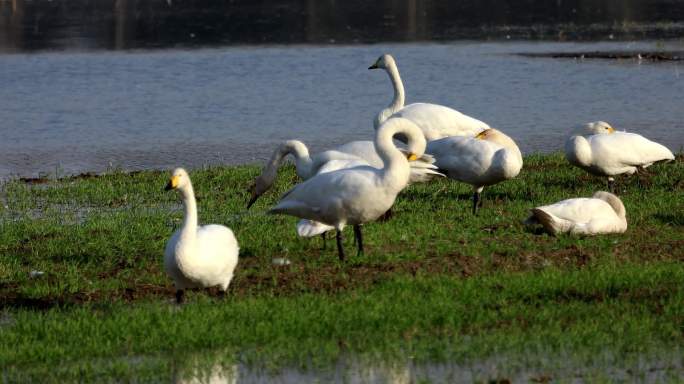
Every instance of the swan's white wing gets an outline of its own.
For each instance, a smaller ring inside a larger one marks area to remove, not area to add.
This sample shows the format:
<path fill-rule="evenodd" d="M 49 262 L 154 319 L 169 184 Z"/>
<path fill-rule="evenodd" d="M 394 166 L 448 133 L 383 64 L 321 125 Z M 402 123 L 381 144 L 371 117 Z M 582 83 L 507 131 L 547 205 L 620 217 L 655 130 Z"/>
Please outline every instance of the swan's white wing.
<path fill-rule="evenodd" d="M 327 162 L 322 166 L 318 169 L 317 174 L 325 173 L 343 169 L 351 168 L 361 166 L 369 166 L 368 162 L 364 160 L 360 159 L 350 159 L 346 160 L 331 160 Z"/>
<path fill-rule="evenodd" d="M 331 226 L 318 222 L 306 219 L 302 219 L 297 223 L 296 227 L 298 236 L 303 237 L 312 237 L 326 232 L 335 229 L 335 227 Z"/>
<path fill-rule="evenodd" d="M 332 225 L 345 224 L 350 221 L 360 223 L 374 220 L 390 208 L 397 194 L 386 195 L 383 188 L 378 188 L 379 170 L 372 167 L 356 167 L 325 173 L 319 174 L 296 186 L 283 196 L 282 200 L 268 212 L 273 213 L 283 213 Z"/>
<path fill-rule="evenodd" d="M 445 171 L 450 178 L 468 183 L 474 185 L 484 185 L 488 183 L 488 173 L 494 159 L 495 154 L 501 147 L 495 144 L 482 140 L 467 137 L 457 136 L 453 136 L 429 142 L 426 151 L 434 156 L 436 160 L 435 164 L 440 170 Z"/>
<path fill-rule="evenodd" d="M 663 160 L 673 160 L 674 156 L 671 151 L 661 144 L 649 140 L 638 134 L 622 132 L 616 132 L 608 134 L 599 134 L 588 137 L 592 152 L 593 162 L 602 167 L 643 166 L 647 166 L 655 162 Z"/>
<path fill-rule="evenodd" d="M 553 204 L 538 207 L 536 208 L 546 212 L 560 219 L 571 221 L 576 224 L 587 223 L 592 220 L 601 218 L 612 219 L 617 217 L 616 213 L 610 205 L 603 200 L 594 198 L 574 198 L 561 201 Z"/>
<path fill-rule="evenodd" d="M 434 140 L 449 136 L 473 136 L 485 129 L 490 128 L 488 124 L 459 112 L 455 110 L 441 105 L 425 103 L 415 103 L 406 106 L 393 114 L 391 117 L 402 117 L 410 120 L 420 127 L 428 141 Z"/>

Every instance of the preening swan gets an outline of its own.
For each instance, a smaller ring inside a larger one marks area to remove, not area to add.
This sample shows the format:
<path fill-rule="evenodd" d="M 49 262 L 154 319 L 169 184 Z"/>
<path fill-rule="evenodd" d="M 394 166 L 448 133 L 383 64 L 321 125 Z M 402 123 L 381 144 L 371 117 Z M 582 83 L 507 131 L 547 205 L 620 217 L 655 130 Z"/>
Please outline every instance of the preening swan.
<path fill-rule="evenodd" d="M 453 136 L 429 142 L 426 151 L 434 156 L 437 167 L 450 178 L 456 180 L 471 184 L 474 190 L 473 201 L 473 213 L 476 214 L 480 200 L 480 194 L 485 186 L 492 185 L 513 178 L 518 175 L 522 167 L 523 161 L 521 153 L 515 142 L 509 137 L 497 129 L 490 128 L 473 137 Z"/>
<path fill-rule="evenodd" d="M 182 197 L 185 213 L 182 227 L 175 232 L 167 243 L 165 251 L 164 264 L 166 272 L 174 281 L 176 289 L 176 299 L 178 303 L 182 302 L 184 289 L 219 286 L 222 291 L 226 291 L 233 277 L 233 273 L 238 261 L 239 250 L 237 241 L 232 231 L 227 227 L 215 224 L 198 226 L 197 209 L 193 188 L 188 174 L 183 168 L 177 168 L 173 172 L 165 190 L 177 189 Z"/>
<path fill-rule="evenodd" d="M 561 233 L 582 234 L 589 235 L 611 233 L 621 233 L 627 230 L 626 212 L 623 204 L 617 196 L 607 192 L 599 191 L 594 194 L 592 198 L 574 198 L 565 200 L 549 205 L 537 207 L 531 210 L 531 215 L 524 223 L 529 225 L 541 224 L 549 234 L 554 235 Z"/>
<path fill-rule="evenodd" d="M 649 140 L 638 134 L 616 131 L 608 123 L 601 121 L 595 121 L 579 127 L 572 131 L 565 143 L 565 151 L 566 159 L 572 164 L 583 169 L 592 174 L 600 176 L 607 176 L 609 188 L 612 192 L 614 180 L 613 176 L 621 174 L 634 174 L 638 168 L 645 168 L 658 161 L 669 160 L 674 160 L 674 155 L 669 149 L 662 145 Z"/>
<path fill-rule="evenodd" d="M 342 231 L 346 225 L 353 225 L 359 253 L 363 253 L 363 243 L 360 225 L 377 219 L 391 208 L 399 192 L 408 184 L 410 172 L 409 162 L 424 154 L 425 140 L 418 127 L 410 121 L 402 118 L 393 118 L 384 123 L 376 132 L 375 143 L 376 151 L 383 161 L 384 166 L 380 169 L 369 166 L 357 166 L 318 174 L 294 187 L 284 195 L 277 205 L 269 210 L 269 213 L 290 215 L 323 223 L 335 227 L 338 252 L 340 259 L 344 261 L 344 252 L 341 240 Z M 409 140 L 409 148 L 414 148 L 416 152 L 405 155 L 396 147 L 392 139 L 398 133 L 404 134 Z"/>
<path fill-rule="evenodd" d="M 463 114 L 453 109 L 441 105 L 425 103 L 415 103 L 405 106 L 405 97 L 403 84 L 394 58 L 387 53 L 378 58 L 368 69 L 384 69 L 390 77 L 394 90 L 394 97 L 390 105 L 379 113 L 374 120 L 374 128 L 376 129 L 390 117 L 401 117 L 411 120 L 422 130 L 427 142 L 449 136 L 472 136 L 489 127 L 486 123 Z M 405 138 L 400 135 L 397 139 L 406 142 Z"/>
<path fill-rule="evenodd" d="M 270 189 L 275 181 L 278 170 L 287 155 L 290 154 L 294 156 L 297 175 L 302 179 L 306 180 L 320 172 L 322 168 L 329 164 L 325 169 L 332 170 L 361 165 L 369 165 L 376 168 L 383 168 L 383 161 L 376 151 L 373 141 L 353 141 L 310 157 L 308 149 L 305 144 L 297 140 L 288 140 L 281 143 L 276 149 L 251 187 L 251 197 L 246 208 L 251 207 L 260 196 Z M 424 182 L 441 175 L 435 169 L 433 156 L 423 155 L 416 161 L 411 163 L 411 169 L 410 182 Z M 408 152 L 417 152 L 409 144 Z"/>

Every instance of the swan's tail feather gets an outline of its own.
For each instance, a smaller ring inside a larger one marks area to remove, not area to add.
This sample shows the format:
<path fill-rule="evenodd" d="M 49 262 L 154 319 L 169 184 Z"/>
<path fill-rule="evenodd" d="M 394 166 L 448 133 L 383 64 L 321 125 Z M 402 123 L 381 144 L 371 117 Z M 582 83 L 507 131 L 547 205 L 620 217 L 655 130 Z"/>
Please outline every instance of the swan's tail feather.
<path fill-rule="evenodd" d="M 298 236 L 303 237 L 312 237 L 326 232 L 335 229 L 334 227 L 329 225 L 314 221 L 306 219 L 302 219 L 297 223 L 296 227 Z"/>
<path fill-rule="evenodd" d="M 532 217 L 528 218 L 525 222 L 529 221 L 532 223 L 540 223 L 549 234 L 554 235 L 558 233 L 563 231 L 562 224 L 552 215 L 539 208 L 535 208 L 531 210 Z M 534 219 L 531 218 L 534 217 Z M 531 221 L 534 220 L 534 222 Z"/>
<path fill-rule="evenodd" d="M 445 177 L 445 175 L 439 172 L 438 168 L 434 164 L 435 160 L 433 156 L 429 154 L 423 154 L 421 157 L 414 161 L 409 162 L 410 168 L 410 176 L 409 183 L 427 182 L 439 177 Z M 407 154 L 407 150 L 400 149 L 403 153 Z"/>

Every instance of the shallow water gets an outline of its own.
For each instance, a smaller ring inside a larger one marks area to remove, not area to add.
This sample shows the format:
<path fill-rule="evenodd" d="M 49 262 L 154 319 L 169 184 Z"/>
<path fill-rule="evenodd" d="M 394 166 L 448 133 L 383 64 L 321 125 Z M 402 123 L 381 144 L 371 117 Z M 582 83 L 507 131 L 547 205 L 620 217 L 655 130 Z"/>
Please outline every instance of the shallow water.
<path fill-rule="evenodd" d="M 98 381 L 107 382 L 119 382 L 124 381 L 154 383 L 195 384 L 248 384 L 275 383 L 284 384 L 307 383 L 384 384 L 505 382 L 521 383 L 536 382 L 677 382 L 684 374 L 681 351 L 675 349 L 617 358 L 609 353 L 599 353 L 580 358 L 562 353 L 501 355 L 484 358 L 447 362 L 419 362 L 411 359 L 399 360 L 372 359 L 355 356 L 347 356 L 328 366 L 304 368 L 292 366 L 266 368 L 232 361 L 229 356 L 212 352 L 187 356 L 131 357 L 98 361 L 81 361 L 72 366 L 68 363 L 55 368 L 56 377 L 70 377 L 86 367 L 86 371 L 97 375 Z M 41 373 L 28 368 L 24 370 L 12 370 L 0 371 L 8 381 L 26 381 Z M 107 372 L 107 367 L 121 366 L 111 378 Z"/>
<path fill-rule="evenodd" d="M 391 101 L 392 91 L 386 74 L 365 69 L 382 53 L 391 52 L 397 59 L 407 93 L 407 102 L 427 101 L 448 105 L 506 131 L 518 142 L 523 152 L 560 150 L 565 132 L 577 124 L 602 119 L 619 129 L 638 132 L 677 151 L 684 145 L 684 80 L 682 64 L 627 61 L 554 59 L 522 57 L 514 53 L 641 49 L 682 50 L 683 42 L 596 43 L 458 42 L 441 44 L 426 43 L 341 46 L 263 46 L 189 50 L 71 52 L 0 55 L 0 117 L 0 177 L 56 175 L 121 168 L 128 170 L 262 162 L 280 139 L 303 139 L 314 151 L 351 140 L 373 138 L 372 118 Z"/>

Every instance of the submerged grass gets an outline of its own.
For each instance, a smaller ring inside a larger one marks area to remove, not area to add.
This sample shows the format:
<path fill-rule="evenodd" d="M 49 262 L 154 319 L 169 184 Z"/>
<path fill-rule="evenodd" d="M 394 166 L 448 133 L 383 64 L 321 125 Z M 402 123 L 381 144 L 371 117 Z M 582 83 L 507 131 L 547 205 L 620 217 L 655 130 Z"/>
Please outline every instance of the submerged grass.
<path fill-rule="evenodd" d="M 627 209 L 629 228 L 625 234 L 595 237 L 552 237 L 527 230 L 520 224 L 531 207 L 571 197 L 588 196 L 605 187 L 605 182 L 568 165 L 561 155 L 533 155 L 525 158 L 525 167 L 518 178 L 484 190 L 485 204 L 478 217 L 470 214 L 470 186 L 446 180 L 410 187 L 398 197 L 391 221 L 364 225 L 366 255 L 338 262 L 332 240 L 323 251 L 320 238 L 297 239 L 292 218 L 263 214 L 296 179 L 292 167 L 283 168 L 275 189 L 246 212 L 247 186 L 260 170 L 255 166 L 209 168 L 190 172 L 198 197 L 200 222 L 226 224 L 234 230 L 241 247 L 241 259 L 227 298 L 222 301 L 203 291 L 189 294 L 190 303 L 179 308 L 171 304 L 173 286 L 162 270 L 163 245 L 183 216 L 178 195 L 161 192 L 169 174 L 160 172 L 114 173 L 99 176 L 28 182 L 15 179 L 4 184 L 1 191 L 0 232 L 0 362 L 6 378 L 61 371 L 62 378 L 102 378 L 102 373 L 120 377 L 133 369 L 130 364 L 94 363 L 116 359 L 165 354 L 180 355 L 211 349 L 227 350 L 243 361 L 277 367 L 289 364 L 327 365 L 345 354 L 366 354 L 431 361 L 485 357 L 505 353 L 566 353 L 587 360 L 606 350 L 615 356 L 644 353 L 661 347 L 676 348 L 682 345 L 684 318 L 684 161 L 680 155 L 675 163 L 654 165 L 647 173 L 618 180 L 619 194 Z M 289 267 L 273 266 L 271 259 L 284 256 L 293 262 Z"/>

